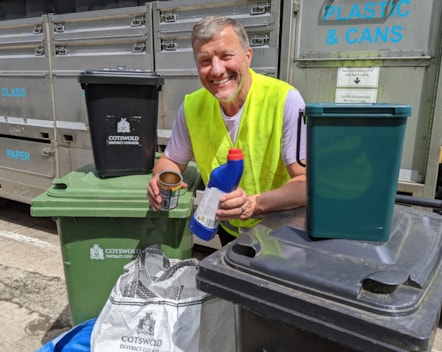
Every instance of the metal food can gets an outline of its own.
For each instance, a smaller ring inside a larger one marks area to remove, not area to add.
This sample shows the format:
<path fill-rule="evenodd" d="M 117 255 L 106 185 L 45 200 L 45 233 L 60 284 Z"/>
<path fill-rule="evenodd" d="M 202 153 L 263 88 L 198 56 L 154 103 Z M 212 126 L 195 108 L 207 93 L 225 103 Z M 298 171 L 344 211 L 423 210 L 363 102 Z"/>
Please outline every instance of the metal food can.
<path fill-rule="evenodd" d="M 161 210 L 171 210 L 177 207 L 179 199 L 179 195 L 183 179 L 181 174 L 175 171 L 171 170 L 167 170 L 160 172 L 158 180 L 159 178 L 160 193 L 162 197 Z"/>

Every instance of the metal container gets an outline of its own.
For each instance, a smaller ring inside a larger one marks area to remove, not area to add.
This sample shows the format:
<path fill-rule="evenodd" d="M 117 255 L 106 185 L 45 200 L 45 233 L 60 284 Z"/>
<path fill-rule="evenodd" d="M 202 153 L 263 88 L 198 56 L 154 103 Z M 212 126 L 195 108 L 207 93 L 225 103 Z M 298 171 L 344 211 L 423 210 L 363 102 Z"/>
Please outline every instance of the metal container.
<path fill-rule="evenodd" d="M 403 0 L 385 3 L 361 3 L 345 0 L 330 1 L 315 0 L 307 1 L 284 2 L 282 24 L 280 77 L 294 84 L 302 93 L 307 102 L 379 103 L 408 104 L 412 106 L 413 114 L 407 124 L 398 190 L 416 196 L 434 198 L 437 170 L 437 150 L 441 144 L 440 136 L 442 132 L 442 116 L 440 112 L 442 101 L 438 95 L 438 72 L 440 68 L 440 37 L 442 2 L 436 0 L 423 2 Z"/>
<path fill-rule="evenodd" d="M 57 146 L 57 160 L 58 164 L 57 175 L 63 176 L 74 170 L 78 169 L 82 166 L 92 164 L 94 163 L 93 152 L 91 147 L 83 148 L 67 147 L 61 146 Z"/>
<path fill-rule="evenodd" d="M 53 139 L 53 110 L 48 49 L 46 42 L 46 16 L 27 18 L 0 22 L 0 131 L 7 135 L 13 135 L 21 137 Z"/>
<path fill-rule="evenodd" d="M 280 27 L 279 29 L 280 1 L 271 1 L 260 3 L 244 0 L 232 2 L 224 1 L 185 1 L 173 0 L 153 3 L 153 25 L 155 56 L 155 71 L 162 75 L 165 80 L 162 100 L 160 106 L 159 128 L 166 129 L 171 129 L 180 105 L 185 95 L 201 87 L 196 69 L 190 39 L 193 26 L 202 18 L 209 15 L 224 15 L 235 18 L 245 26 L 254 54 L 251 66 L 255 71 L 276 77 L 278 73 L 279 39 Z"/>
<path fill-rule="evenodd" d="M 33 198 L 45 190 L 50 186 L 55 175 L 56 161 L 54 144 L 51 140 L 43 141 L 39 141 L 32 139 L 10 137 L 8 136 L 0 136 L 0 185 L 0 197 L 11 199 L 27 203 Z"/>
<path fill-rule="evenodd" d="M 151 6 L 141 6 L 139 7 L 115 9 L 49 16 L 51 49 L 53 69 L 53 82 L 56 122 L 57 140 L 64 146 L 79 148 L 83 147 L 82 143 L 88 139 L 88 129 L 87 114 L 84 93 L 78 83 L 77 78 L 79 73 L 86 69 L 116 68 L 122 66 L 131 69 L 153 70 L 153 65 L 151 31 Z M 73 136 L 73 140 L 64 137 Z M 80 137 L 80 133 L 86 135 Z"/>

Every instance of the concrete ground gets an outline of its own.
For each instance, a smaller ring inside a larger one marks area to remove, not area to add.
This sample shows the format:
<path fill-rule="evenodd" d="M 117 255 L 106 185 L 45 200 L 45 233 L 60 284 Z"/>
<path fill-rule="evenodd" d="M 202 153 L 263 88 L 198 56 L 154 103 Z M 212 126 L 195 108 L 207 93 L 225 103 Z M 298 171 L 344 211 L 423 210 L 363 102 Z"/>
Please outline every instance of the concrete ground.
<path fill-rule="evenodd" d="M 55 224 L 51 219 L 34 218 L 29 215 L 29 206 L 19 203 L 9 202 L 0 206 L 0 336 L 0 350 L 27 352 L 34 351 L 53 338 L 70 327 L 70 320 L 59 241 Z"/>
<path fill-rule="evenodd" d="M 37 350 L 44 344 L 71 327 L 59 241 L 55 223 L 52 219 L 31 217 L 29 213 L 30 206 L 21 203 L 11 202 L 4 202 L 0 198 L 0 332 L 0 351 L 32 352 Z M 442 352 L 442 323 L 439 324 L 432 352 Z M 204 257 L 204 253 L 198 253 Z"/>

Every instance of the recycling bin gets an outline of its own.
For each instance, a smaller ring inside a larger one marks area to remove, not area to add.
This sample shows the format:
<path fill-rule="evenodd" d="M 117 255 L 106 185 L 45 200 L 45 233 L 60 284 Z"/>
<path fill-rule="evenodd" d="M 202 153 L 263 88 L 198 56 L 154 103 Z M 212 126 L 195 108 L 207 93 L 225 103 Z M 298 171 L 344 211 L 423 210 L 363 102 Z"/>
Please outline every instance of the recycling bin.
<path fill-rule="evenodd" d="M 38 217 L 53 217 L 56 221 L 61 247 L 69 304 L 73 325 L 98 316 L 116 281 L 123 272 L 123 266 L 133 260 L 141 250 L 149 246 L 158 244 L 167 256 L 171 258 L 185 259 L 192 257 L 192 235 L 189 229 L 188 223 L 193 207 L 194 194 L 200 182 L 200 176 L 195 164 L 191 163 L 183 175 L 184 181 L 188 183 L 188 189 L 181 189 L 177 207 L 169 211 L 152 212 L 147 197 L 147 186 L 151 175 L 133 175 L 101 179 L 93 165 L 87 165 L 66 175 L 62 178 L 54 180 L 53 184 L 48 190 L 33 199 L 31 205 L 31 215 Z"/>
<path fill-rule="evenodd" d="M 76 13 L 76 4 L 74 0 L 53 0 L 52 3 L 53 10 L 54 14 Z"/>
<path fill-rule="evenodd" d="M 315 238 L 344 238 L 361 240 L 388 241 L 398 181 L 407 118 L 411 115 L 411 107 L 406 105 L 382 104 L 384 103 L 365 104 L 312 103 L 306 106 L 305 110 L 307 129 L 307 190 L 308 196 L 307 219 L 307 228 L 310 235 Z"/>
<path fill-rule="evenodd" d="M 43 0 L 27 0 L 26 3 L 26 17 L 37 17 L 51 12 L 52 10 L 51 6 L 51 2 Z"/>
<path fill-rule="evenodd" d="M 115 69 L 87 70 L 79 74 L 78 80 L 84 90 L 95 166 L 98 174 L 101 178 L 149 173 L 153 168 L 156 150 L 158 109 L 158 98 L 164 79 L 154 72 L 142 70 L 133 70 L 122 67 Z"/>
<path fill-rule="evenodd" d="M 2 15 L 4 20 L 10 20 L 24 18 L 26 17 L 26 1 L 24 0 L 5 0 L 3 1 L 2 2 L 2 9 L 4 12 Z"/>
<path fill-rule="evenodd" d="M 431 351 L 439 320 L 442 297 L 441 263 L 442 251 L 442 217 L 434 213 L 396 204 L 394 211 L 390 239 L 386 242 L 363 241 L 343 239 L 314 239 L 309 236 L 305 226 L 306 208 L 271 214 L 258 225 L 240 234 L 236 240 L 201 260 L 196 280 L 199 289 L 230 301 L 236 305 L 238 313 L 237 328 L 239 351 L 371 351 Z"/>

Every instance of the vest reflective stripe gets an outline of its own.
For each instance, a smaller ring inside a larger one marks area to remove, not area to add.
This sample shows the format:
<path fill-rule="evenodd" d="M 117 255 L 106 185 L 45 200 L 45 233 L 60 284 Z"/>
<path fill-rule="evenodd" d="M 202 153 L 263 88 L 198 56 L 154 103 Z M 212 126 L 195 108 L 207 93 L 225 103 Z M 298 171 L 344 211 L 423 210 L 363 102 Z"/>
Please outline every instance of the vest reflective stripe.
<path fill-rule="evenodd" d="M 221 114 L 219 101 L 203 88 L 185 97 L 184 104 L 184 110 L 185 118 L 191 139 L 194 154 L 203 182 L 207 185 L 212 170 L 225 162 L 229 148 L 241 148 L 244 156 L 244 173 L 239 185 L 249 194 L 256 194 L 280 187 L 289 180 L 289 175 L 281 157 L 281 146 L 285 97 L 292 86 L 285 82 L 273 79 L 250 70 L 252 77 L 252 84 L 246 100 L 239 128 L 237 141 L 234 145 L 229 135 Z M 250 219 L 246 221 L 234 220 L 229 221 L 233 228 L 246 227 L 252 227 L 259 223 L 261 219 Z M 225 228 L 228 232 L 237 235 L 237 230 Z M 263 145 L 262 141 L 267 141 Z"/>

